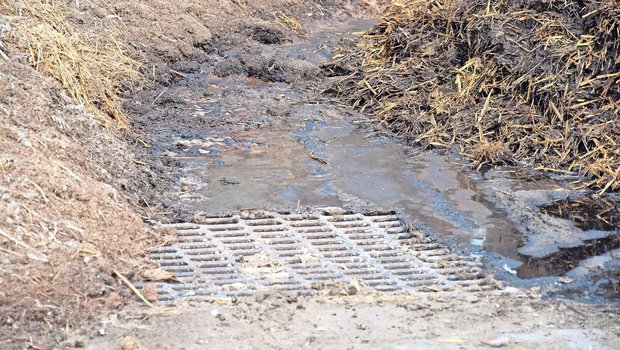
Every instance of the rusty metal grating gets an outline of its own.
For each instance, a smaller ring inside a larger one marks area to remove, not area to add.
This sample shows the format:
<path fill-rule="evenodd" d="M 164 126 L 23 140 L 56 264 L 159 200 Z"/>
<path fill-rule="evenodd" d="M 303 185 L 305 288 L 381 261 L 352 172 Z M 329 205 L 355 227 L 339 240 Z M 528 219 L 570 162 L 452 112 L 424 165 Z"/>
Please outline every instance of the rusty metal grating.
<path fill-rule="evenodd" d="M 373 213 L 361 214 L 332 209 L 302 214 L 263 212 L 243 212 L 233 215 L 202 219 L 200 224 L 189 223 L 166 225 L 179 231 L 177 241 L 172 245 L 151 250 L 150 255 L 163 269 L 174 273 L 182 283 L 159 283 L 158 288 L 162 302 L 213 296 L 249 296 L 261 290 L 271 288 L 298 293 L 309 293 L 320 284 L 357 281 L 363 286 L 382 292 L 411 292 L 487 291 L 495 288 L 494 284 L 487 284 L 481 273 L 480 264 L 475 257 L 461 257 L 407 229 L 394 213 Z"/>

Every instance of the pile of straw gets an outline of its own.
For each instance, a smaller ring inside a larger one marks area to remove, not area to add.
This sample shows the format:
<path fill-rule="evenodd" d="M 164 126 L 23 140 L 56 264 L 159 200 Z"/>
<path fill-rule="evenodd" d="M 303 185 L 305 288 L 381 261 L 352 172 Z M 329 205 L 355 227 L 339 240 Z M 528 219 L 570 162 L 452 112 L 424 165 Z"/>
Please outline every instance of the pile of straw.
<path fill-rule="evenodd" d="M 59 81 L 76 104 L 84 105 L 105 127 L 124 127 L 128 124 L 122 108 L 121 87 L 139 77 L 139 64 L 125 54 L 122 46 L 112 38 L 76 30 L 67 20 L 63 13 L 62 9 L 58 3 L 40 0 L 24 0 L 0 5 L 0 12 L 11 15 L 11 25 L 14 29 L 13 38 L 16 44 L 28 52 L 30 62 L 35 68 Z"/>
<path fill-rule="evenodd" d="M 394 2 L 382 19 L 338 64 L 353 72 L 334 85 L 333 91 L 352 106 L 373 113 L 382 122 L 407 137 L 412 143 L 428 147 L 451 147 L 459 144 L 462 154 L 480 164 L 500 164 L 532 166 L 547 171 L 579 176 L 587 181 L 582 185 L 598 189 L 602 192 L 620 190 L 620 0 L 407 0 Z"/>

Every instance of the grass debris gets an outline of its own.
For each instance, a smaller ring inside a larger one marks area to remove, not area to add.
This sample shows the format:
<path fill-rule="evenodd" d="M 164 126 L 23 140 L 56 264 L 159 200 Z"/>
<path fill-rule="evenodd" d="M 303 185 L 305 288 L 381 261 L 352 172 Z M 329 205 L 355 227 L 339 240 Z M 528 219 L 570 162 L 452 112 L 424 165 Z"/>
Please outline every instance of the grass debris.
<path fill-rule="evenodd" d="M 111 36 L 98 35 L 76 30 L 67 19 L 60 4 L 54 1 L 34 0 L 21 0 L 0 5 L 1 12 L 10 15 L 14 42 L 28 53 L 29 63 L 38 70 L 53 77 L 60 82 L 74 102 L 85 106 L 105 127 L 126 127 L 128 123 L 122 108 L 122 100 L 120 96 L 123 86 L 139 78 L 139 63 L 126 55 L 124 47 Z"/>
<path fill-rule="evenodd" d="M 480 166 L 498 164 L 526 166 L 585 179 L 582 185 L 597 189 L 601 192 L 620 190 L 620 0 L 405 0 L 393 2 L 380 22 L 362 37 L 355 47 L 335 62 L 350 74 L 339 80 L 330 90 L 353 107 L 374 114 L 378 120 L 406 137 L 411 143 L 427 147 L 449 148 L 458 145 L 462 154 Z"/>
<path fill-rule="evenodd" d="M 283 13 L 277 13 L 276 16 L 278 22 L 283 28 L 292 32 L 298 35 L 304 34 L 305 30 L 302 24 L 295 18 L 287 15 Z"/>

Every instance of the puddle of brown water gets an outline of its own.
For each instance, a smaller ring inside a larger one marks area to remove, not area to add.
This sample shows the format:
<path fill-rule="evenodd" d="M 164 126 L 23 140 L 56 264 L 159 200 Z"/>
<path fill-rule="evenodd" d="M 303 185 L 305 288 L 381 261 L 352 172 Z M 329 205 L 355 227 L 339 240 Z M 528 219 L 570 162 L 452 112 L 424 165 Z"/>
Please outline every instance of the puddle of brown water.
<path fill-rule="evenodd" d="M 216 166 L 209 166 L 206 170 L 208 185 L 200 191 L 205 199 L 192 205 L 204 211 L 207 207 L 218 211 L 228 211 L 243 208 L 279 208 L 294 209 L 298 206 L 325 206 L 342 204 L 328 186 L 328 182 L 324 177 L 313 172 L 313 161 L 290 133 L 286 131 L 278 132 L 262 132 L 254 137 L 251 142 L 247 139 L 229 150 L 225 150 L 213 160 L 221 160 L 225 164 Z M 239 182 L 234 185 L 229 182 Z"/>
<path fill-rule="evenodd" d="M 451 245 L 494 253 L 515 260 L 526 261 L 518 252 L 524 238 L 504 212 L 486 200 L 478 182 L 473 180 L 461 165 L 450 162 L 447 157 L 426 153 L 411 157 L 410 150 L 396 142 L 370 137 L 343 121 L 341 111 L 327 105 L 306 105 L 301 101 L 309 97 L 282 84 L 267 83 L 256 78 L 238 79 L 213 79 L 208 91 L 218 107 L 226 113 L 244 116 L 251 123 L 255 117 L 266 126 L 241 132 L 226 129 L 226 135 L 234 137 L 238 142 L 222 149 L 220 154 L 196 157 L 202 165 L 192 164 L 187 181 L 202 184 L 197 195 L 191 194 L 185 197 L 185 205 L 195 212 L 225 212 L 245 208 L 296 210 L 306 207 L 341 206 L 393 209 L 400 211 L 413 223 L 436 234 Z M 367 29 L 372 21 L 362 21 L 337 28 L 314 28 L 306 41 L 297 41 L 287 45 L 267 47 L 266 51 L 288 48 L 290 55 L 316 63 L 331 58 L 335 41 L 352 36 L 351 32 Z M 297 106 L 287 110 L 292 117 L 273 122 L 261 115 L 261 105 L 265 99 L 281 99 Z M 528 266 L 521 269 L 519 276 L 525 278 L 559 273 L 564 270 L 543 263 L 533 266 L 531 259 Z M 556 183 L 544 180 L 534 182 L 515 181 L 514 191 L 554 189 Z M 241 108 L 226 96 L 237 94 L 249 102 Z M 309 129 L 303 126 L 313 116 L 324 121 Z M 522 272 L 534 268 L 536 273 Z"/>
<path fill-rule="evenodd" d="M 310 33 L 302 40 L 296 39 L 290 44 L 284 46 L 290 47 L 291 56 L 296 58 L 303 59 L 312 63 L 318 63 L 331 60 L 334 53 L 332 47 L 338 47 L 342 40 L 352 40 L 360 33 L 370 29 L 378 21 L 375 19 L 357 19 L 336 26 L 330 22 L 319 23 L 312 28 Z"/>
<path fill-rule="evenodd" d="M 300 132 L 291 130 L 263 131 L 234 136 L 240 143 L 216 156 L 218 161 L 223 161 L 223 166 L 208 165 L 206 169 L 195 169 L 195 177 L 205 173 L 209 183 L 199 191 L 204 198 L 191 204 L 198 211 L 214 210 L 227 211 L 242 208 L 275 208 L 291 210 L 308 206 L 355 206 L 397 209 L 409 216 L 411 221 L 427 228 L 462 248 L 470 248 L 471 244 L 516 259 L 521 237 L 501 211 L 482 200 L 483 196 L 474 183 L 461 169 L 459 165 L 448 162 L 446 158 L 431 154 L 425 154 L 412 159 L 408 155 L 408 149 L 395 142 L 370 138 L 346 123 L 335 123 Z M 323 164 L 318 160 L 325 160 L 328 164 Z"/>
<path fill-rule="evenodd" d="M 330 161 L 334 164 L 335 186 L 358 197 L 385 207 L 398 208 L 444 238 L 448 238 L 458 245 L 467 247 L 473 242 L 488 251 L 499 253 L 507 257 L 518 258 L 517 250 L 520 246 L 522 237 L 503 213 L 489 203 L 482 200 L 483 196 L 471 179 L 461 170 L 459 165 L 451 163 L 444 157 L 426 153 L 413 159 L 407 158 L 407 148 L 391 142 L 370 143 L 359 134 L 354 132 L 329 145 Z"/>

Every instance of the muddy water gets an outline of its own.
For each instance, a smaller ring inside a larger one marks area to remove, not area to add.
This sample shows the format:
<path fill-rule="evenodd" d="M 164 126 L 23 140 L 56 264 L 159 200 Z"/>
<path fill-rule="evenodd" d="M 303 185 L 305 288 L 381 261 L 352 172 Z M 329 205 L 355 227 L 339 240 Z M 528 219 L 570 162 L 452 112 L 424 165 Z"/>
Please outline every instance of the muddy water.
<path fill-rule="evenodd" d="M 398 144 L 385 140 L 375 140 L 364 138 L 360 132 L 354 132 L 329 145 L 330 158 L 334 164 L 335 186 L 343 191 L 363 200 L 389 208 L 396 208 L 410 217 L 418 226 L 432 231 L 460 246 L 485 246 L 489 239 L 503 241 L 504 233 L 510 233 L 511 223 L 489 205 L 476 200 L 478 193 L 471 180 L 459 169 L 459 165 L 450 163 L 447 158 L 428 153 L 412 157 L 407 154 L 411 151 Z M 513 247 L 512 253 L 519 247 Z M 495 247 L 487 245 L 486 249 Z"/>
<path fill-rule="evenodd" d="M 484 195 L 461 165 L 436 154 L 415 152 L 396 141 L 371 135 L 368 129 L 354 125 L 341 110 L 329 104 L 310 103 L 316 97 L 306 91 L 281 84 L 266 83 L 254 78 L 240 79 L 212 78 L 207 88 L 211 96 L 206 103 L 196 104 L 196 113 L 205 118 L 214 118 L 215 113 L 228 118 L 243 117 L 244 129 L 215 129 L 216 138 L 201 138 L 187 148 L 198 148 L 200 154 L 187 157 L 187 176 L 183 181 L 197 189 L 180 195 L 184 206 L 193 212 L 223 212 L 245 208 L 259 208 L 301 210 L 307 207 L 341 206 L 356 209 L 383 209 L 396 210 L 417 228 L 440 238 L 455 248 L 474 252 L 489 251 L 517 260 L 522 237 L 503 212 L 484 199 Z M 354 34 L 370 27 L 375 20 L 357 20 L 337 27 L 317 25 L 305 38 L 280 46 L 265 46 L 263 54 L 272 58 L 285 51 L 288 56 L 318 64 L 329 61 L 343 40 L 350 40 Z M 267 118 L 261 114 L 261 105 L 266 105 L 286 116 Z"/>
<path fill-rule="evenodd" d="M 279 131 L 262 133 L 245 138 L 238 146 L 223 152 L 220 157 L 213 159 L 207 167 L 206 177 L 208 182 L 207 186 L 200 191 L 204 199 L 192 205 L 198 209 L 208 208 L 219 211 L 228 211 L 244 208 L 296 208 L 298 204 L 304 206 L 341 205 L 334 191 L 329 188 L 329 183 L 324 173 L 307 155 L 302 145 L 296 142 L 290 132 L 279 130 Z"/>
<path fill-rule="evenodd" d="M 373 26 L 377 21 L 376 19 L 354 19 L 349 22 L 336 26 L 332 23 L 321 23 L 315 26 L 309 34 L 301 39 L 296 39 L 291 43 L 285 46 L 290 50 L 291 57 L 302 59 L 315 64 L 319 64 L 331 60 L 335 53 L 334 48 L 339 47 L 343 40 L 353 40 L 354 36 L 367 30 Z"/>
<path fill-rule="evenodd" d="M 394 210 L 417 229 L 466 254 L 479 254 L 485 256 L 497 273 L 518 284 L 517 277 L 526 279 L 566 273 L 568 268 L 604 250 L 592 249 L 560 268 L 549 261 L 563 255 L 554 253 L 575 247 L 589 239 L 606 237 L 606 233 L 581 231 L 566 223 L 548 226 L 549 218 L 540 218 L 536 206 L 566 193 L 554 181 L 527 182 L 519 180 L 508 180 L 503 176 L 486 180 L 449 156 L 413 149 L 355 122 L 368 116 L 353 114 L 317 97 L 315 89 L 304 83 L 287 84 L 250 77 L 201 77 L 196 79 L 206 79 L 204 96 L 195 99 L 190 109 L 197 119 L 210 125 L 208 131 L 191 130 L 174 139 L 172 151 L 185 170 L 179 195 L 180 205 L 187 213 L 220 213 L 249 208 L 296 211 L 311 207 L 339 206 L 356 210 Z M 366 29 L 373 22 L 364 20 L 338 26 L 318 26 L 304 38 L 282 45 L 264 47 L 263 54 L 268 57 L 290 57 L 319 65 L 337 54 L 340 40 L 350 40 L 352 33 Z M 503 203 L 489 195 L 498 192 L 507 194 Z"/>
<path fill-rule="evenodd" d="M 505 215 L 483 199 L 483 195 L 459 164 L 450 162 L 448 158 L 429 153 L 412 156 L 412 150 L 386 138 L 373 137 L 350 123 L 342 120 L 326 122 L 307 121 L 300 123 L 300 128 L 247 132 L 234 135 L 234 143 L 212 156 L 204 156 L 203 167 L 193 168 L 192 175 L 196 179 L 203 179 L 206 183 L 199 191 L 187 198 L 194 211 L 229 211 L 244 208 L 260 208 L 302 210 L 306 207 L 337 206 L 370 210 L 378 208 L 397 210 L 418 228 L 437 234 L 454 246 L 469 250 L 485 250 L 516 258 L 521 238 Z"/>

